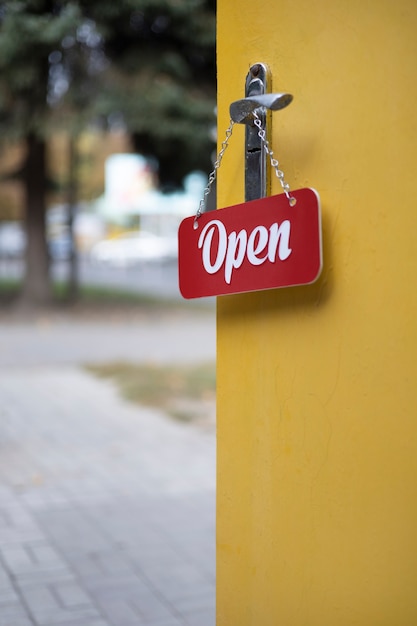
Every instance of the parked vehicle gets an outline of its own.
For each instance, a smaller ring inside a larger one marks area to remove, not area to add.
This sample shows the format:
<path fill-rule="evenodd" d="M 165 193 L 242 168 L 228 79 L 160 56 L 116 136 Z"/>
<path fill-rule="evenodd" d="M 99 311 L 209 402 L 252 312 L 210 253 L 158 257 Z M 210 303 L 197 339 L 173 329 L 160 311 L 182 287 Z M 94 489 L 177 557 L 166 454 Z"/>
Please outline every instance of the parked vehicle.
<path fill-rule="evenodd" d="M 0 224 L 0 258 L 7 258 L 12 259 L 21 258 L 24 253 L 26 245 L 26 235 L 20 223 L 16 222 L 4 222 Z"/>
<path fill-rule="evenodd" d="M 48 249 L 50 257 L 53 261 L 61 261 L 69 259 L 71 255 L 72 247 L 72 242 L 70 237 L 67 233 L 63 233 L 59 236 L 56 236 L 48 240 Z"/>
<path fill-rule="evenodd" d="M 93 247 L 90 254 L 93 262 L 106 263 L 119 266 L 125 266 L 143 262 L 157 262 L 173 260 L 177 258 L 178 252 L 177 237 L 169 237 L 159 236 L 146 231 L 136 231 L 125 234 L 113 239 L 104 240 L 96 244 Z"/>

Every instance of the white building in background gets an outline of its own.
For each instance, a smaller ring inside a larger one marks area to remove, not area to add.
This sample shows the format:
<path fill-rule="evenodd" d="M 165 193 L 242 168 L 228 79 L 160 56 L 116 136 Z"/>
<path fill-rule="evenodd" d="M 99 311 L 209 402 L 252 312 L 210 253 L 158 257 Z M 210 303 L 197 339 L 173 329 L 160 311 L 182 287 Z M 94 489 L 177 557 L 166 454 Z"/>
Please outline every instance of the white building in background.
<path fill-rule="evenodd" d="M 157 188 L 156 168 L 152 162 L 139 155 L 129 154 L 114 154 L 107 159 L 105 167 L 105 194 L 94 203 L 94 208 L 106 221 L 126 226 L 138 226 L 144 230 L 162 235 L 171 235 L 177 232 L 179 224 L 183 218 L 195 214 L 203 195 L 207 179 L 206 175 L 200 172 L 191 173 L 184 179 L 184 191 L 167 194 L 160 193 Z"/>

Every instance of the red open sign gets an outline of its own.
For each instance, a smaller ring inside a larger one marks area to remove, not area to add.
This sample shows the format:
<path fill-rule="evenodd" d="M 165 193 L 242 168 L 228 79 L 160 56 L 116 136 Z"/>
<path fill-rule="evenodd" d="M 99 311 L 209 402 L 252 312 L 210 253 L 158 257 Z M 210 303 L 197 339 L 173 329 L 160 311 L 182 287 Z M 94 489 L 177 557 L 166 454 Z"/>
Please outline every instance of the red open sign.
<path fill-rule="evenodd" d="M 305 188 L 290 193 L 297 201 L 294 206 L 290 206 L 287 197 L 283 194 L 252 201 L 201 215 L 196 224 L 194 216 L 184 219 L 179 227 L 179 286 L 184 299 L 238 293 L 314 283 L 320 274 L 322 267 L 321 219 L 319 197 L 315 189 Z"/>

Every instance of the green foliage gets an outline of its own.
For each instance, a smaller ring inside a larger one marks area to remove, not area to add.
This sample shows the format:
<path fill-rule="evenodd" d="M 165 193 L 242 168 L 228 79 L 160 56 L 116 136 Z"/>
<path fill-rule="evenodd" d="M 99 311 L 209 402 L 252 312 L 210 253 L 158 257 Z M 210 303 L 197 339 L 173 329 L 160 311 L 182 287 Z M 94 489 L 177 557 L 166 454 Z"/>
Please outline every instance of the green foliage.
<path fill-rule="evenodd" d="M 22 296 L 28 301 L 48 299 L 50 291 L 44 221 L 47 180 L 45 149 L 47 138 L 59 128 L 77 137 L 88 124 L 94 123 L 106 127 L 122 124 L 131 135 L 137 152 L 157 158 L 160 165 L 160 181 L 177 187 L 187 173 L 196 169 L 211 170 L 211 152 L 215 144 L 209 134 L 214 123 L 215 88 L 215 62 L 214 47 L 215 25 L 213 0 L 25 0 L 0 1 L 0 138 L 24 139 L 27 150 L 26 160 L 19 172 L 25 185 L 27 230 L 27 264 Z"/>
<path fill-rule="evenodd" d="M 39 135 L 47 133 L 52 110 L 48 102 L 48 92 L 50 85 L 50 54 L 60 48 L 63 37 L 68 33 L 75 33 L 81 16 L 76 5 L 69 2 L 62 11 L 56 12 L 51 11 L 53 3 L 28 0 L 1 3 L 0 8 L 1 22 L 0 41 L 0 126 L 2 133 L 16 137 L 23 137 L 33 132 Z"/>
<path fill-rule="evenodd" d="M 88 123 L 95 122 L 105 127 L 121 122 L 133 138 L 137 151 L 157 157 L 161 162 L 163 180 L 176 184 L 191 169 L 210 169 L 210 158 L 214 145 L 211 131 L 214 124 L 215 90 L 215 18 L 214 3 L 210 0 L 73 0 L 11 0 L 0 4 L 0 130 L 2 136 L 23 137 L 31 133 L 46 137 L 60 127 L 78 134 Z"/>
<path fill-rule="evenodd" d="M 213 135 L 216 79 L 215 74 L 215 6 L 210 0 L 124 0 L 118 3 L 118 13 L 102 11 L 103 4 L 89 3 L 90 15 L 103 34 L 106 44 L 106 56 L 113 61 L 105 73 L 100 97 L 97 102 L 97 113 L 108 120 L 109 112 L 118 112 L 131 132 L 136 150 L 146 155 L 157 156 L 160 164 L 160 175 L 162 182 L 178 184 L 191 169 L 210 170 L 214 146 Z M 115 65 L 119 71 L 113 72 Z"/>

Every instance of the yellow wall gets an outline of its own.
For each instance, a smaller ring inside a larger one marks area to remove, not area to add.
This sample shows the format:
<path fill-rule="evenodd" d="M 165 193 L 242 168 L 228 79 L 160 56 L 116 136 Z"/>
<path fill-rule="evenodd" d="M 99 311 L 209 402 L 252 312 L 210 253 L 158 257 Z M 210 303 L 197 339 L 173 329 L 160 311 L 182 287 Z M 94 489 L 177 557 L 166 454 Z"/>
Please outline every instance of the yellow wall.
<path fill-rule="evenodd" d="M 289 108 L 273 113 L 273 148 L 292 187 L 315 186 L 322 198 L 324 241 L 324 267 L 321 279 L 312 286 L 218 298 L 218 607 L 217 626 L 413 626 L 417 624 L 417 48 L 417 2 L 413 0 L 270 0 L 218 0 L 218 92 L 219 140 L 228 124 L 230 102 L 244 96 L 244 79 L 251 64 L 260 61 L 271 66 L 274 91 L 287 90 L 295 96 Z M 243 126 L 236 126 L 219 173 L 218 207 L 243 201 Z M 274 177 L 272 193 L 280 192 Z"/>

